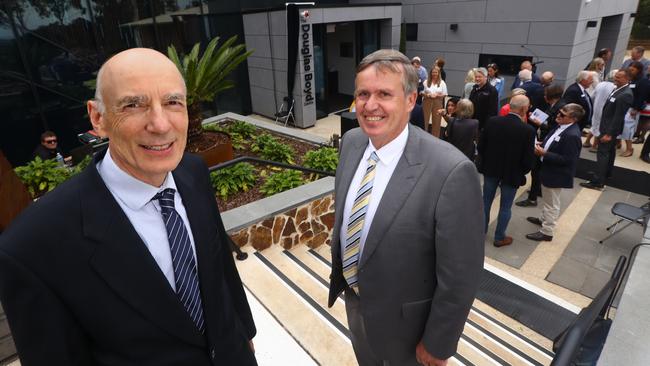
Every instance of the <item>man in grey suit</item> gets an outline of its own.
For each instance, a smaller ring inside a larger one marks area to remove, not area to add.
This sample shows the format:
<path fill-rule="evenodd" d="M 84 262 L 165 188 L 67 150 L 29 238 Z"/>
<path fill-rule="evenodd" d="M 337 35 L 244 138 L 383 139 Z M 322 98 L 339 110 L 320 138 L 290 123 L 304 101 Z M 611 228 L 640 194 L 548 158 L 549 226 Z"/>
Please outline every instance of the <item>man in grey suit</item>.
<path fill-rule="evenodd" d="M 445 365 L 449 357 L 453 356 L 476 292 L 482 269 L 484 250 L 482 201 L 478 175 L 472 162 L 453 146 L 409 125 L 409 114 L 416 100 L 417 72 L 403 54 L 393 50 L 379 50 L 365 57 L 358 67 L 355 83 L 356 113 L 361 128 L 349 131 L 343 138 L 336 178 L 336 214 L 332 244 L 332 270 L 328 305 L 332 306 L 343 290 L 354 352 L 360 365 Z"/>
<path fill-rule="evenodd" d="M 579 184 L 586 188 L 600 190 L 604 188 L 604 183 L 606 178 L 611 177 L 616 153 L 616 137 L 622 133 L 623 129 L 625 115 L 631 107 L 633 102 L 633 92 L 629 87 L 630 73 L 625 69 L 621 69 L 615 74 L 614 81 L 616 88 L 610 95 L 604 105 L 599 129 L 600 133 L 597 151 L 597 169 L 590 182 L 583 182 Z"/>

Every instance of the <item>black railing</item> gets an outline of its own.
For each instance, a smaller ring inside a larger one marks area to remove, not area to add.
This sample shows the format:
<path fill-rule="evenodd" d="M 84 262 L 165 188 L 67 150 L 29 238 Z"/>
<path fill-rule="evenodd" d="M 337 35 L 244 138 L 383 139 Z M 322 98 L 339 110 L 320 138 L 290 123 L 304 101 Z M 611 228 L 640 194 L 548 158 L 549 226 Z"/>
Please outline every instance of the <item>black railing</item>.
<path fill-rule="evenodd" d="M 593 300 L 590 305 L 582 310 L 572 324 L 566 331 L 556 338 L 554 345 L 556 354 L 550 366 L 567 366 L 576 364 L 576 358 L 580 358 L 585 365 L 594 365 L 600 353 L 609 328 L 595 329 L 594 325 L 597 320 L 607 321 L 607 315 L 617 291 L 615 291 L 621 281 L 626 261 L 626 256 L 620 256 L 610 279 Z M 598 345 L 594 348 L 584 347 L 586 338 L 590 338 L 596 336 Z M 595 332 L 600 334 L 590 334 Z"/>
<path fill-rule="evenodd" d="M 261 159 L 259 158 L 247 156 L 242 156 L 213 166 L 208 169 L 211 172 L 229 167 L 242 162 L 252 162 L 265 165 L 269 165 L 283 168 L 296 170 L 308 173 L 317 174 L 327 176 L 334 176 L 335 173 L 299 166 Z M 248 254 L 244 252 L 236 245 L 232 239 L 228 235 L 230 248 L 236 253 L 236 259 L 242 261 L 248 258 Z"/>

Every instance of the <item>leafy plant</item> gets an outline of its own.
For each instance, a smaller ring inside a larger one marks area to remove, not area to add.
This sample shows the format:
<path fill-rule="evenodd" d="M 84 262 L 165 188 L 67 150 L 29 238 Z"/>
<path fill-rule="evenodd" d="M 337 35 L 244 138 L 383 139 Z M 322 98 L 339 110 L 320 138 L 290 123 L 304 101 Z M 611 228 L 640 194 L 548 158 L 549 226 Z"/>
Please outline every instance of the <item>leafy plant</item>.
<path fill-rule="evenodd" d="M 190 53 L 181 59 L 173 45 L 167 48 L 168 56 L 180 71 L 186 83 L 189 120 L 188 137 L 190 141 L 199 139 L 203 131 L 201 124 L 201 102 L 211 101 L 220 93 L 235 86 L 235 81 L 226 78 L 232 71 L 252 54 L 252 51 L 245 51 L 245 44 L 233 45 L 238 37 L 234 36 L 224 42 L 217 48 L 220 36 L 210 41 L 202 55 L 199 58 L 200 42 L 195 44 Z"/>
<path fill-rule="evenodd" d="M 335 172 L 338 165 L 338 153 L 336 149 L 329 147 L 324 147 L 317 150 L 308 151 L 304 157 L 304 166 L 310 168 L 330 172 Z M 309 179 L 312 180 L 321 179 L 319 174 L 311 173 Z"/>
<path fill-rule="evenodd" d="M 254 152 L 261 152 L 264 148 L 267 145 L 273 142 L 277 142 L 277 140 L 272 136 L 269 134 L 265 133 L 258 136 L 254 137 L 254 141 L 252 145 L 251 146 L 251 151 Z"/>
<path fill-rule="evenodd" d="M 218 195 L 225 199 L 230 195 L 242 191 L 247 191 L 254 185 L 257 180 L 254 167 L 248 163 L 239 163 L 235 165 L 227 168 L 217 170 L 210 173 L 211 180 L 213 187 Z"/>
<path fill-rule="evenodd" d="M 64 167 L 61 167 L 55 159 L 43 160 L 39 157 L 36 158 L 24 166 L 17 167 L 14 169 L 16 173 L 26 186 L 33 197 L 38 197 L 52 190 L 58 185 L 72 176 L 71 171 Z"/>
<path fill-rule="evenodd" d="M 269 143 L 265 145 L 260 154 L 263 159 L 289 164 L 293 164 L 293 156 L 296 154 L 293 148 L 287 144 L 281 143 L 276 140 Z"/>
<path fill-rule="evenodd" d="M 283 171 L 276 173 L 270 175 L 260 190 L 263 193 L 267 196 L 269 196 L 291 189 L 295 188 L 305 183 L 300 172 L 295 170 L 283 170 Z"/>
<path fill-rule="evenodd" d="M 235 121 L 227 127 L 227 130 L 231 135 L 236 134 L 240 135 L 243 139 L 250 139 L 254 137 L 257 132 L 257 128 L 250 124 L 243 121 Z"/>
<path fill-rule="evenodd" d="M 92 160 L 92 156 L 91 155 L 87 155 L 84 159 L 72 168 L 71 172 L 71 176 L 73 176 L 80 173 L 90 164 Z"/>

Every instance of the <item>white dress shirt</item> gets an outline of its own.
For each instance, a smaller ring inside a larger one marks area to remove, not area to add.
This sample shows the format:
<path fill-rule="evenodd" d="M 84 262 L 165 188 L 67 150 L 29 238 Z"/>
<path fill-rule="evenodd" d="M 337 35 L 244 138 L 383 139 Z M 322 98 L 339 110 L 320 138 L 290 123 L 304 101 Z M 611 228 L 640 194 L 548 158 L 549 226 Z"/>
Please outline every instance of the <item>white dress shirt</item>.
<path fill-rule="evenodd" d="M 341 253 L 345 253 L 345 245 L 347 237 L 347 228 L 349 221 L 352 207 L 357 193 L 368 166 L 368 160 L 372 152 L 376 152 L 379 159 L 376 166 L 374 181 L 367 210 L 365 215 L 363 227 L 359 245 L 359 260 L 363 254 L 363 248 L 375 214 L 384 192 L 391 177 L 402 155 L 406 145 L 408 137 L 408 123 L 403 131 L 393 140 L 378 150 L 373 146 L 371 140 L 367 146 L 351 182 L 346 196 L 343 214 L 342 226 L 340 231 Z"/>
<path fill-rule="evenodd" d="M 172 288 L 176 291 L 175 278 L 167 231 L 163 220 L 160 206 L 158 200 L 151 200 L 157 193 L 171 187 L 176 191 L 174 201 L 176 210 L 183 220 L 189 236 L 196 261 L 196 253 L 193 236 L 186 212 L 172 174 L 168 173 L 161 187 L 152 186 L 137 179 L 125 172 L 114 163 L 109 148 L 104 157 L 96 166 L 100 176 L 146 246 Z M 125 245 L 139 245 L 136 243 L 125 243 Z"/>
<path fill-rule="evenodd" d="M 560 134 L 573 124 L 563 124 L 558 126 L 558 127 L 554 132 L 546 141 L 543 148 L 547 152 L 551 145 L 554 141 L 559 141 L 560 139 Z M 543 155 L 540 160 L 543 161 Z"/>

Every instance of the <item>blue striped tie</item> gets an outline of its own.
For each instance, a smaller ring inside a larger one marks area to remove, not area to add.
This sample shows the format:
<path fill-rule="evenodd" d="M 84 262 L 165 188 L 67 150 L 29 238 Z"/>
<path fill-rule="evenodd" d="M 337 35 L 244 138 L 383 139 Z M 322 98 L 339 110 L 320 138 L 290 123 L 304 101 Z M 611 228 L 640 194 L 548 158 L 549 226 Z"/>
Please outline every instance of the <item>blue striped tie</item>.
<path fill-rule="evenodd" d="M 176 291 L 177 295 L 196 326 L 202 334 L 204 331 L 204 327 L 203 310 L 194 255 L 188 233 L 185 225 L 181 217 L 175 209 L 174 202 L 175 189 L 169 188 L 156 194 L 153 199 L 158 200 L 161 207 L 162 214 L 168 235 L 175 277 Z"/>
<path fill-rule="evenodd" d="M 343 256 L 343 275 L 351 289 L 358 293 L 358 283 L 357 268 L 360 251 L 360 244 L 362 232 L 373 186 L 376 165 L 379 160 L 377 153 L 373 151 L 368 160 L 368 165 L 359 189 L 356 194 L 346 232 L 346 241 Z"/>

